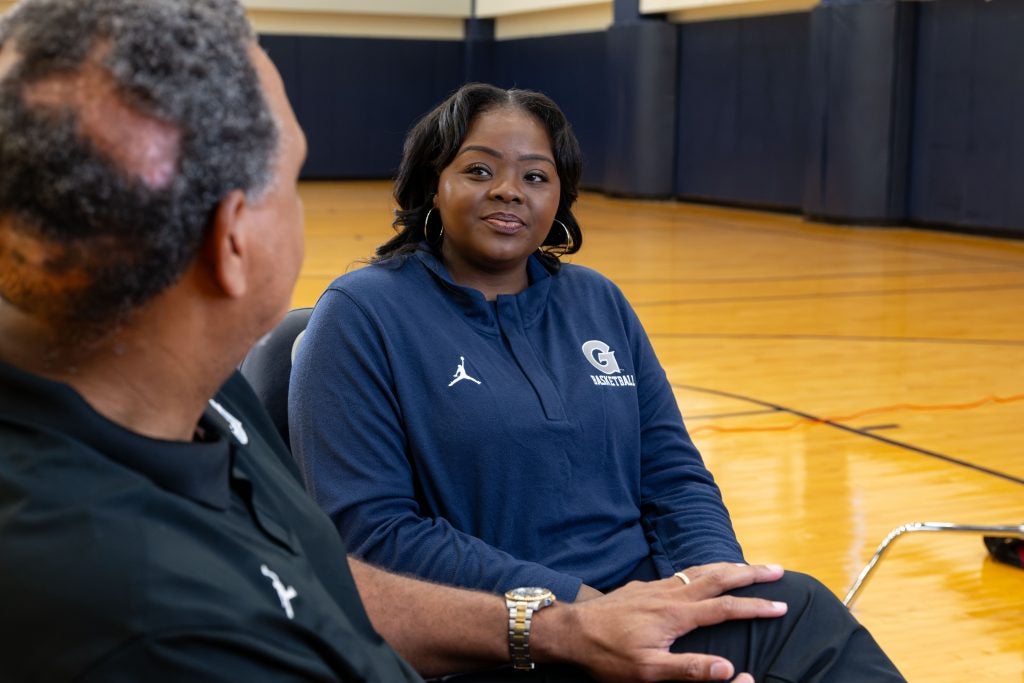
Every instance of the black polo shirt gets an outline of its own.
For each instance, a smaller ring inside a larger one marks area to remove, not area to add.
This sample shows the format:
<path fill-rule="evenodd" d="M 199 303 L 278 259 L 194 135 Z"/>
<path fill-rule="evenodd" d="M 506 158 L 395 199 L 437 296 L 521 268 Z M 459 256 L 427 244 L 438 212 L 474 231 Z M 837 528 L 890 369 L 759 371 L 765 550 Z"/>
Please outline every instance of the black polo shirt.
<path fill-rule="evenodd" d="M 0 681 L 419 681 L 418 677 L 374 631 L 362 607 L 337 531 L 301 488 L 284 446 L 251 390 L 239 375 L 232 377 L 209 405 L 194 443 L 159 441 L 130 432 L 98 415 L 72 388 L 0 364 Z"/>

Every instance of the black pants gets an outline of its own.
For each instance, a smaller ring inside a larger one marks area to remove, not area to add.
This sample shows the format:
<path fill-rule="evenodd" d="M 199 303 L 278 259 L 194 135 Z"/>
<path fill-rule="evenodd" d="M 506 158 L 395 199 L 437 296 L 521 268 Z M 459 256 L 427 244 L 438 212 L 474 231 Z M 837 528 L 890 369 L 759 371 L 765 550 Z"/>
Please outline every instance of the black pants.
<path fill-rule="evenodd" d="M 730 660 L 738 672 L 750 672 L 758 683 L 880 683 L 906 681 L 871 636 L 833 594 L 813 577 L 788 571 L 780 581 L 737 589 L 732 594 L 745 597 L 758 597 L 785 602 L 789 605 L 788 613 L 780 618 L 733 621 L 698 629 L 677 640 L 670 649 L 674 652 L 689 652 L 719 655 Z M 594 680 L 575 667 L 542 665 L 532 672 L 517 672 L 508 667 L 470 674 L 455 675 L 441 679 L 453 683 L 491 683 L 519 681 L 526 683 L 588 683 Z"/>

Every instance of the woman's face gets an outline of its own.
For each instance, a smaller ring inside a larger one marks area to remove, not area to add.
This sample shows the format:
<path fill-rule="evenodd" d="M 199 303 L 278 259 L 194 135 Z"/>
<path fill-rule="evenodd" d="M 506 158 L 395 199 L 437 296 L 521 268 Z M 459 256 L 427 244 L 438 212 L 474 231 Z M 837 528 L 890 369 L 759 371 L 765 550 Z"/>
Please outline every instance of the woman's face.
<path fill-rule="evenodd" d="M 512 108 L 499 108 L 480 113 L 473 120 L 460 148 L 451 163 L 441 171 L 434 207 L 439 211 L 444 229 L 442 255 L 453 279 L 468 286 L 497 277 L 519 278 L 526 287 L 526 259 L 541 245 L 551 228 L 559 203 L 560 187 L 550 138 L 543 124 L 531 114 Z"/>

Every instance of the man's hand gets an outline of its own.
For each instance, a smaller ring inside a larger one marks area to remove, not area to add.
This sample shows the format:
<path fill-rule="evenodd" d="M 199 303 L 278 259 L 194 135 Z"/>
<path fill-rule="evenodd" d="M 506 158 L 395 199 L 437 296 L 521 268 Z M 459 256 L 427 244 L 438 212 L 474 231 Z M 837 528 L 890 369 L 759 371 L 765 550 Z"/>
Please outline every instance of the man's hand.
<path fill-rule="evenodd" d="M 582 583 L 581 586 L 575 598 L 575 602 L 580 602 L 604 596 L 604 594 L 600 591 L 592 587 Z"/>
<path fill-rule="evenodd" d="M 690 585 L 675 577 L 652 582 L 634 582 L 602 597 L 571 605 L 561 604 L 538 612 L 534 620 L 531 648 L 537 661 L 571 661 L 602 681 L 723 680 L 734 678 L 734 665 L 722 657 L 701 653 L 670 653 L 669 648 L 677 638 L 699 627 L 734 620 L 782 616 L 787 610 L 786 604 L 753 598 L 740 598 L 723 594 L 727 591 L 752 584 L 778 580 L 783 574 L 782 568 L 774 565 L 739 565 L 721 563 L 685 569 Z M 741 673 L 733 681 L 751 683 L 753 678 Z"/>

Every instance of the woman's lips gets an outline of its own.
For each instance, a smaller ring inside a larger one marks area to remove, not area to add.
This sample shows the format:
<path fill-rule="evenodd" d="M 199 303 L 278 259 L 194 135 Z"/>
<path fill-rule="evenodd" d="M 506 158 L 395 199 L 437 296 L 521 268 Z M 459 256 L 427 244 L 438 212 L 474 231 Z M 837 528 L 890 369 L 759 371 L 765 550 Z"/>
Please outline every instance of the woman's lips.
<path fill-rule="evenodd" d="M 509 234 L 519 231 L 525 227 L 525 223 L 517 216 L 513 214 L 498 213 L 485 216 L 484 220 L 497 230 L 504 233 Z"/>

